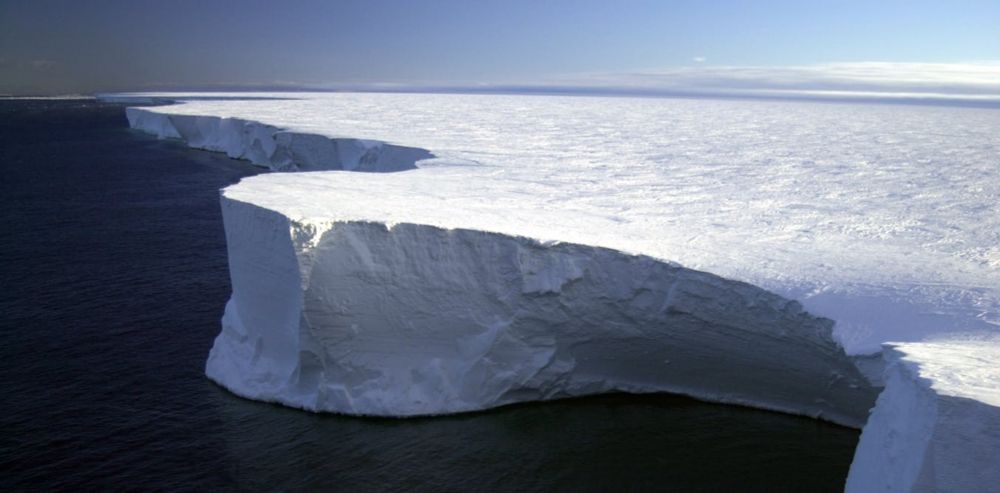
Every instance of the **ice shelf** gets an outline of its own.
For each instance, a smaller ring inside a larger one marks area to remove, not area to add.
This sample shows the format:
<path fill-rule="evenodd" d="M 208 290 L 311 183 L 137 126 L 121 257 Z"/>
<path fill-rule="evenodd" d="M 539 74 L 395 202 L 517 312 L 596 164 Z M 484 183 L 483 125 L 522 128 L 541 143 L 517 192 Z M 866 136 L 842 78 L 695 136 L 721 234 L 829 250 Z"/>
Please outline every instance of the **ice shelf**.
<path fill-rule="evenodd" d="M 365 220 L 407 222 L 583 244 L 642 254 L 752 284 L 801 303 L 811 313 L 835 320 L 834 337 L 850 355 L 877 354 L 885 341 L 918 341 L 937 332 L 1000 331 L 1000 137 L 1000 112 L 991 109 L 764 101 L 413 94 L 287 93 L 241 94 L 131 94 L 148 101 L 177 100 L 183 104 L 129 109 L 132 126 L 161 136 L 181 138 L 193 146 L 223 151 L 276 169 L 405 169 L 415 166 L 398 185 L 398 203 L 382 199 L 379 185 L 356 182 L 335 201 L 321 193 L 286 204 L 303 211 L 354 208 Z M 324 186 L 303 177 L 302 186 Z"/>
<path fill-rule="evenodd" d="M 400 416 L 460 412 L 517 402 L 610 391 L 663 391 L 811 416 L 859 428 L 882 382 L 882 358 L 888 363 L 883 391 L 863 433 L 848 483 L 849 490 L 987 490 L 997 479 L 989 459 L 998 453 L 995 351 L 1000 315 L 1000 133 L 1000 112 L 985 109 L 779 102 L 559 97 L 295 93 L 252 96 L 188 94 L 131 95 L 184 104 L 128 109 L 132 127 L 279 170 L 336 169 L 403 173 L 274 173 L 246 179 L 221 194 L 234 290 L 206 368 L 209 376 L 237 394 L 313 410 Z M 879 358 L 881 345 L 898 342 Z"/>

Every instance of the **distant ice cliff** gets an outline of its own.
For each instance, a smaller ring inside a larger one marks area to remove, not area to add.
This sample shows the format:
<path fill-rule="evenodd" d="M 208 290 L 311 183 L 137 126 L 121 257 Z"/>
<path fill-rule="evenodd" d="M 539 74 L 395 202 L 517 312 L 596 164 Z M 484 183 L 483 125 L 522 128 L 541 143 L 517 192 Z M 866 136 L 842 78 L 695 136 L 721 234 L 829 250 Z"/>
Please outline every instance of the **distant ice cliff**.
<path fill-rule="evenodd" d="M 430 153 L 422 149 L 387 144 L 383 142 L 344 138 L 331 138 L 320 135 L 282 131 L 277 127 L 236 118 L 225 118 L 210 116 L 168 115 L 144 108 L 132 107 L 125 110 L 131 127 L 164 138 L 181 139 L 191 147 L 226 153 L 229 157 L 247 160 L 257 165 L 280 171 L 348 170 L 353 171 L 398 171 L 415 168 L 416 161 L 433 157 Z"/>

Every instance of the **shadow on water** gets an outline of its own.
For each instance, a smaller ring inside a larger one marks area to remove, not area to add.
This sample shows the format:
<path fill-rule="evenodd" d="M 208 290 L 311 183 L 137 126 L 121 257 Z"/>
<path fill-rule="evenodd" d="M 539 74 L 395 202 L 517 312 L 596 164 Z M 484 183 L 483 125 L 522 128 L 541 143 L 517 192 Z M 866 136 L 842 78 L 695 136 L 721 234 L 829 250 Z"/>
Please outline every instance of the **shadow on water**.
<path fill-rule="evenodd" d="M 840 491 L 858 437 L 857 432 L 813 420 L 748 409 L 704 403 L 680 396 L 615 394 L 542 403 L 522 404 L 476 414 L 416 419 L 371 419 L 309 414 L 274 406 L 266 412 L 228 398 L 219 401 L 232 473 L 249 488 L 331 488 L 364 489 L 376 486 L 407 491 L 419 488 L 497 491 L 519 491 L 648 489 L 770 491 Z M 259 432 L 248 438 L 245 434 L 248 424 Z"/>
<path fill-rule="evenodd" d="M 237 398 L 207 381 L 202 371 L 229 289 L 218 189 L 259 171 L 247 164 L 128 131 L 121 106 L 90 101 L 0 101 L 0 283 L 0 472 L 0 490 L 140 488 L 144 489 L 410 491 L 501 491 L 651 489 L 662 490 L 841 491 L 859 432 L 808 419 L 705 403 L 671 395 L 612 395 L 516 406 L 462 416 L 400 420 L 318 415 Z"/>

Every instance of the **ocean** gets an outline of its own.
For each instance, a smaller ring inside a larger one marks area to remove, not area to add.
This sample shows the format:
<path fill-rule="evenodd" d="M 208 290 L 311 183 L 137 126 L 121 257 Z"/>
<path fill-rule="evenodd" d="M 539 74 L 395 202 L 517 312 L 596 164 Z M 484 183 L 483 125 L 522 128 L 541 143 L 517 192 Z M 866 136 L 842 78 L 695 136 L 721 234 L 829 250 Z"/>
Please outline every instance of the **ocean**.
<path fill-rule="evenodd" d="M 70 490 L 351 491 L 596 491 L 619 490 L 696 491 L 841 491 L 860 432 L 811 419 L 698 401 L 673 395 L 611 395 L 514 406 L 459 416 L 412 419 L 374 419 L 310 413 L 238 398 L 210 382 L 202 371 L 230 290 L 218 189 L 261 171 L 250 164 L 130 131 L 121 105 L 84 100 L 2 100 L 0 112 L 0 491 Z"/>

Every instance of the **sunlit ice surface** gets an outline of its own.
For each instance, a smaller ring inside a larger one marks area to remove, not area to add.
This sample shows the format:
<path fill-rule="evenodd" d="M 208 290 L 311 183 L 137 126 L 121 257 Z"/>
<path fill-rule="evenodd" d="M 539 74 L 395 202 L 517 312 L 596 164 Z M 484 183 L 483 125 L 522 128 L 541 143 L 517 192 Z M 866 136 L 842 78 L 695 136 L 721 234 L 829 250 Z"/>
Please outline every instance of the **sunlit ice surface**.
<path fill-rule="evenodd" d="M 557 242 L 572 242 L 643 254 L 753 284 L 802 302 L 810 312 L 836 320 L 835 336 L 850 354 L 874 353 L 884 341 L 919 341 L 931 334 L 1000 330 L 1000 133 L 1000 111 L 990 108 L 785 101 L 499 95 L 316 93 L 156 94 L 183 103 L 152 108 L 158 113 L 229 117 L 264 123 L 294 132 L 386 142 L 429 150 L 435 157 L 417 162 L 418 170 L 389 174 L 315 173 L 259 176 L 228 192 L 298 218 L 356 219 L 482 230 Z M 323 191 L 336 195 L 337 200 L 314 200 Z"/>

